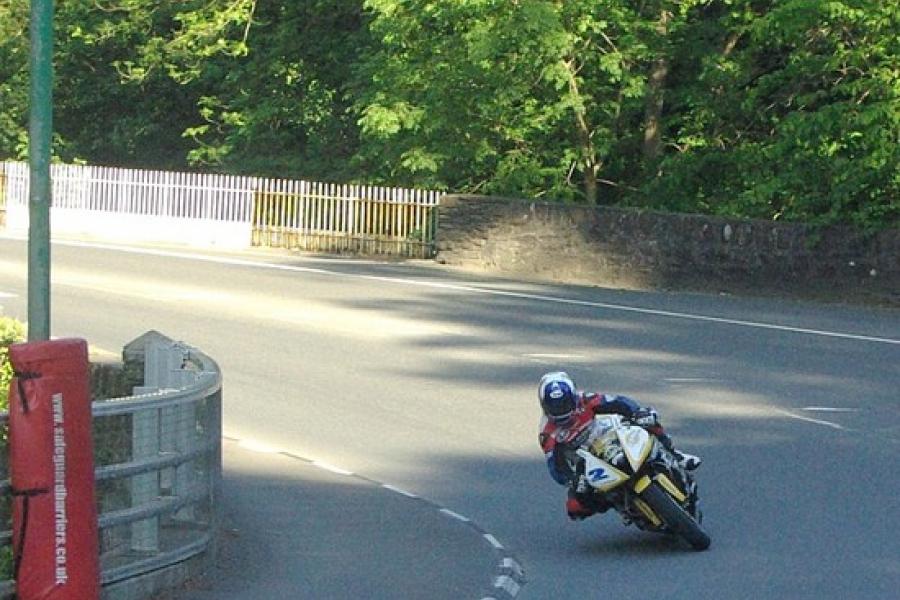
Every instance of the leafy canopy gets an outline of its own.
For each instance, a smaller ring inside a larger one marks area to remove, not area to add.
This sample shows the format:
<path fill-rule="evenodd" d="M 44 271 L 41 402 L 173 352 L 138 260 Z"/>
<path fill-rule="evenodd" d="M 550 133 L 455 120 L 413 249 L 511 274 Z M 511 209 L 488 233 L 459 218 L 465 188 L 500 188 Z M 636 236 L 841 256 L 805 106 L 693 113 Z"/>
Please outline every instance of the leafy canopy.
<path fill-rule="evenodd" d="M 898 225 L 900 180 L 900 3 L 884 0 L 310 0 L 302 2 L 243 0 L 68 0 L 56 6 L 54 153 L 61 160 L 157 168 L 199 168 L 251 174 L 429 187 L 449 190 L 810 222 L 815 224 L 848 223 L 870 230 Z M 24 158 L 27 152 L 28 0 L 0 0 L 0 158 Z"/>

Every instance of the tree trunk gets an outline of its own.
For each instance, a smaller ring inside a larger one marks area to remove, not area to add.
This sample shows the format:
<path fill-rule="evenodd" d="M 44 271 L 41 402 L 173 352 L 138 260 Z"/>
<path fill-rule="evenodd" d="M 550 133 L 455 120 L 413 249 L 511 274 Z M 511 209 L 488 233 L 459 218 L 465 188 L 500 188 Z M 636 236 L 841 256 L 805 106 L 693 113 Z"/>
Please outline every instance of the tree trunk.
<path fill-rule="evenodd" d="M 570 59 L 564 63 L 569 75 L 569 88 L 572 95 L 577 101 L 573 103 L 575 118 L 575 122 L 581 158 L 580 165 L 583 169 L 582 188 L 586 202 L 592 205 L 599 204 L 598 183 L 598 177 L 602 164 L 597 160 L 596 151 L 592 139 L 592 131 L 587 119 L 586 112 L 580 100 L 580 93 L 576 74 L 575 59 Z"/>
<path fill-rule="evenodd" d="M 661 152 L 661 120 L 664 103 L 664 87 L 668 72 L 668 59 L 660 58 L 655 62 L 648 81 L 648 92 L 646 100 L 643 151 L 645 162 L 649 164 L 656 160 Z"/>
<path fill-rule="evenodd" d="M 645 106 L 643 153 L 645 164 L 649 166 L 660 156 L 662 147 L 661 140 L 661 122 L 664 103 L 665 86 L 669 68 L 668 58 L 664 55 L 659 57 L 654 62 L 648 80 L 648 87 Z M 660 15 L 660 19 L 656 31 L 663 37 L 667 34 L 669 21 L 671 14 L 664 9 Z"/>
<path fill-rule="evenodd" d="M 599 187 L 597 177 L 597 165 L 586 165 L 583 180 L 583 189 L 587 203 L 591 205 L 595 205 L 599 204 Z"/>

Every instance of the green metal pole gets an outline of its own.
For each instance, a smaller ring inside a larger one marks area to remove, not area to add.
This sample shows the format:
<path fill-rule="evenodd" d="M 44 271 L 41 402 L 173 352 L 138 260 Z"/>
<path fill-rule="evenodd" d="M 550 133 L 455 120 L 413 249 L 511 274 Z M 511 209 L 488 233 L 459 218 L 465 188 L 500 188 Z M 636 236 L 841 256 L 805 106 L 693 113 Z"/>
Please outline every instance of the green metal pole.
<path fill-rule="evenodd" d="M 28 321 L 28 341 L 48 340 L 50 336 L 50 212 L 52 188 L 50 174 L 51 145 L 52 141 L 53 20 L 54 6 L 53 0 L 31 0 L 30 39 L 31 50 L 30 63 L 30 102 L 29 147 L 30 180 L 29 203 Z"/>

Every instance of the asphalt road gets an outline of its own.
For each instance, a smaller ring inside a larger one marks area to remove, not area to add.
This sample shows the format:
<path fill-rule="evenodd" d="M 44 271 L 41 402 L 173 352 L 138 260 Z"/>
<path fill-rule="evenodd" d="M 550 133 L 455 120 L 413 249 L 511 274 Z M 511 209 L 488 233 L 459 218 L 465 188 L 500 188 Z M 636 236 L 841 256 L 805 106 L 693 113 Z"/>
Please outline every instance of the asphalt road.
<path fill-rule="evenodd" d="M 198 346 L 218 361 L 225 375 L 225 430 L 228 437 L 263 444 L 361 476 L 383 493 L 385 483 L 471 521 L 457 524 L 434 509 L 388 526 L 389 539 L 359 540 L 359 548 L 382 547 L 372 559 L 386 562 L 369 573 L 399 592 L 408 569 L 396 568 L 411 548 L 441 556 L 445 537 L 448 560 L 438 561 L 440 577 L 458 582 L 465 588 L 419 589 L 424 597 L 480 597 L 495 575 L 496 554 L 479 533 L 486 532 L 521 563 L 528 579 L 518 598 L 896 598 L 900 575 L 899 508 L 893 470 L 900 445 L 900 314 L 896 311 L 690 294 L 643 293 L 490 279 L 421 263 L 399 264 L 266 254 L 188 256 L 187 250 L 126 251 L 58 244 L 54 246 L 53 335 L 86 337 L 92 345 L 114 352 L 149 328 Z M 623 528 L 614 515 L 571 524 L 563 513 L 563 491 L 547 475 L 537 443 L 536 382 L 543 371 L 565 367 L 583 387 L 627 394 L 658 408 L 677 445 L 705 457 L 699 476 L 711 549 L 698 555 L 666 539 Z M 0 303 L 8 314 L 25 317 L 25 244 L 0 238 Z M 241 559 L 247 565 L 305 559 L 268 553 L 259 535 Z M 251 502 L 259 485 L 232 470 L 235 502 Z M 311 515 L 297 510 L 282 529 L 303 536 Z M 341 576 L 341 561 L 307 554 Z M 261 491 L 260 507 L 267 494 L 285 496 L 290 486 Z M 326 521 L 338 527 L 342 511 L 323 511 Z M 283 477 L 303 487 L 303 473 Z M 362 597 L 349 588 L 333 597 Z M 300 578 L 292 593 L 304 598 Z M 282 578 L 304 569 L 283 569 Z"/>

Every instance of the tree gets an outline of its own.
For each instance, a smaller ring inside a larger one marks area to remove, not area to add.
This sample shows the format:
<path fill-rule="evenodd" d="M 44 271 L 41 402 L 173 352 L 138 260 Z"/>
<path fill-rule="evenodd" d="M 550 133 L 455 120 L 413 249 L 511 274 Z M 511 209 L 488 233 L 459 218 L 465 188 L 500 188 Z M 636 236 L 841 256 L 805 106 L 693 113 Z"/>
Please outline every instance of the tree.
<path fill-rule="evenodd" d="M 630 153 L 639 134 L 648 52 L 647 35 L 656 35 L 656 14 L 650 21 L 629 2 L 606 0 L 486 0 L 470 3 L 422 0 L 367 0 L 366 5 L 373 13 L 372 30 L 382 47 L 364 66 L 371 83 L 358 105 L 365 140 L 364 155 L 383 177 L 415 178 L 440 187 L 495 193 L 587 200 L 590 204 L 612 200 L 599 192 L 599 184 L 616 185 L 604 173 L 627 174 L 621 150 Z M 389 171 L 375 157 L 386 157 Z"/>
<path fill-rule="evenodd" d="M 203 121 L 188 129 L 187 134 L 197 145 L 190 155 L 194 164 L 210 164 L 233 171 L 275 175 L 290 173 L 296 176 L 341 179 L 352 178 L 352 158 L 358 150 L 358 129 L 348 107 L 352 99 L 352 70 L 370 45 L 361 4 L 342 0 L 315 0 L 296 3 L 265 3 L 256 8 L 251 28 L 245 30 L 245 52 L 235 55 L 220 55 L 208 61 L 197 76 L 199 81 L 210 84 L 199 102 Z"/>
<path fill-rule="evenodd" d="M 672 119 L 670 144 L 678 150 L 664 161 L 661 177 L 647 184 L 647 194 L 666 207 L 766 218 L 799 220 L 822 224 L 846 221 L 870 229 L 898 224 L 900 182 L 900 78 L 895 61 L 900 52 L 900 8 L 893 2 L 862 0 L 824 3 L 808 0 L 763 3 L 735 0 L 726 7 L 706 8 L 695 12 L 691 38 L 701 42 L 693 48 L 682 44 L 680 75 L 685 81 Z"/>
<path fill-rule="evenodd" d="M 28 61 L 29 54 L 27 5 L 21 0 L 0 0 L 0 160 L 11 158 L 24 159 L 27 151 Z"/>
<path fill-rule="evenodd" d="M 674 210 L 826 223 L 845 222 L 872 229 L 898 224 L 900 182 L 900 85 L 896 59 L 900 52 L 900 4 L 886 0 L 466 0 L 308 0 L 303 2 L 238 0 L 73 0 L 57 4 L 54 155 L 59 159 L 153 168 L 202 168 L 254 174 L 370 182 L 602 204 L 638 205 Z M 0 0 L 0 158 L 24 157 L 27 150 L 28 0 Z"/>
<path fill-rule="evenodd" d="M 157 38 L 179 28 L 177 7 L 188 4 L 183 2 L 163 2 L 73 0 L 58 4 L 56 19 L 55 128 L 59 138 L 55 151 L 64 161 L 89 160 L 94 163 L 124 166 L 182 169 L 191 144 L 181 134 L 196 117 L 197 91 L 176 81 L 164 58 L 172 52 Z"/>
<path fill-rule="evenodd" d="M 366 51 L 366 33 L 359 4 L 333 0 L 261 3 L 251 0 L 176 1 L 110 0 L 104 3 L 84 0 L 67 4 L 60 17 L 62 52 L 59 82 L 71 92 L 59 102 L 59 129 L 72 144 L 68 157 L 89 156 L 94 160 L 114 159 L 117 164 L 183 168 L 187 165 L 262 175 L 334 177 L 349 173 L 351 159 L 357 148 L 355 125 L 347 110 L 350 74 L 358 53 Z"/>

